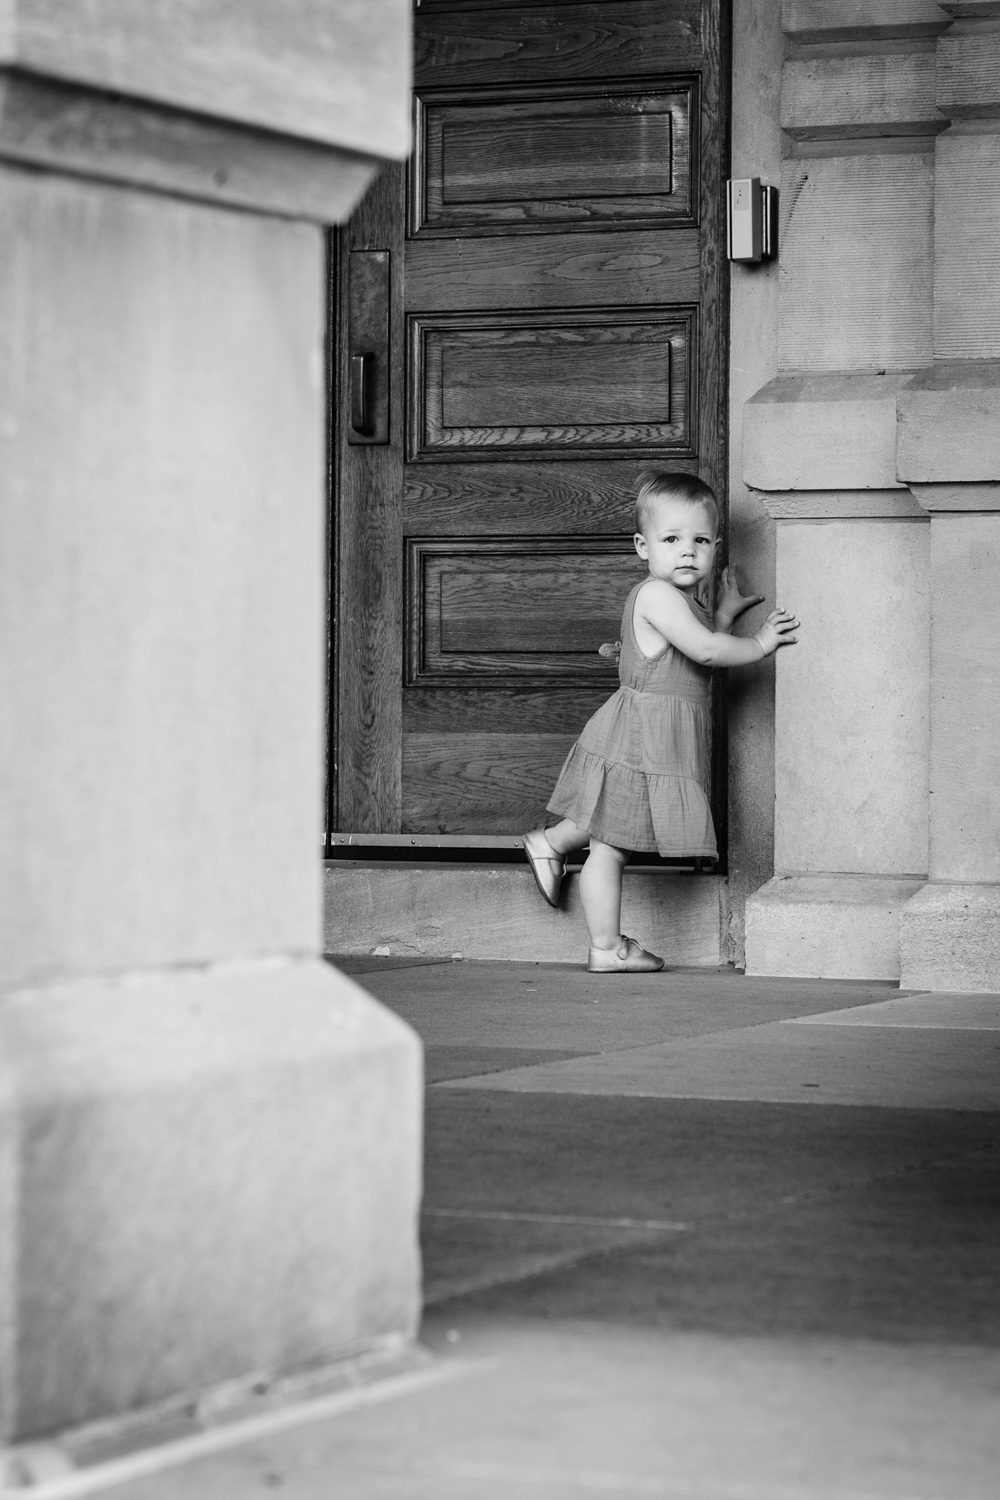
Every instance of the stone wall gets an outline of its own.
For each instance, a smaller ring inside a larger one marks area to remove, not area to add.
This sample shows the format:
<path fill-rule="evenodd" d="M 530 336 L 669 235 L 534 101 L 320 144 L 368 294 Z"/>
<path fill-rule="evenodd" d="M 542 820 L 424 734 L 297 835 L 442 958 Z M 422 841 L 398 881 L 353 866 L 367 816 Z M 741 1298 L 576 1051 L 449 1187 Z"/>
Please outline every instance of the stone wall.
<path fill-rule="evenodd" d="M 801 643 L 776 661 L 774 877 L 747 904 L 746 955 L 751 972 L 893 978 L 927 988 L 1000 988 L 1000 945 L 992 935 L 1000 870 L 996 693 L 998 445 L 996 435 L 1000 308 L 995 225 L 1000 165 L 1000 5 L 897 0 L 862 5 L 850 0 L 784 0 L 780 119 L 785 138 L 777 293 L 776 374 L 742 406 L 738 464 L 775 522 L 778 593 L 804 620 Z"/>
<path fill-rule="evenodd" d="M 725 883 L 724 957 L 738 964 L 745 962 L 745 906 L 749 896 L 768 881 L 774 870 L 774 662 L 727 673 L 728 753 L 728 868 Z M 728 559 L 741 569 L 746 590 L 766 595 L 770 608 L 775 602 L 775 529 L 759 494 L 745 482 L 743 470 L 743 422 L 746 402 L 777 376 L 778 318 L 778 262 L 772 261 L 753 266 L 732 264 L 730 288 L 730 407 Z M 777 5 L 739 0 L 732 8 L 732 68 L 731 173 L 738 178 L 757 176 L 774 185 L 780 181 L 783 139 L 779 121 L 781 70 L 785 44 Z M 763 609 L 747 618 L 751 629 L 765 617 Z"/>

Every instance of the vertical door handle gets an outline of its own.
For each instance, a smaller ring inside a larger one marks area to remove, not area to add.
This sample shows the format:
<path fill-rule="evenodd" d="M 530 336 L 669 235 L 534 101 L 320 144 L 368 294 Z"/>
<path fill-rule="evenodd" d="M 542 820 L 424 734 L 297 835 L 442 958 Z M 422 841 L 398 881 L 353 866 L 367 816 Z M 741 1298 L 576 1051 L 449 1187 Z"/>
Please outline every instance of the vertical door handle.
<path fill-rule="evenodd" d="M 390 253 L 384 250 L 357 250 L 348 255 L 348 432 L 348 442 L 352 444 L 387 444 L 390 439 L 390 351 L 389 347 Z"/>
<path fill-rule="evenodd" d="M 371 391 L 375 360 L 375 356 L 370 353 L 351 354 L 350 391 L 351 426 L 353 432 L 359 436 L 370 437 L 375 436 L 371 416 Z"/>

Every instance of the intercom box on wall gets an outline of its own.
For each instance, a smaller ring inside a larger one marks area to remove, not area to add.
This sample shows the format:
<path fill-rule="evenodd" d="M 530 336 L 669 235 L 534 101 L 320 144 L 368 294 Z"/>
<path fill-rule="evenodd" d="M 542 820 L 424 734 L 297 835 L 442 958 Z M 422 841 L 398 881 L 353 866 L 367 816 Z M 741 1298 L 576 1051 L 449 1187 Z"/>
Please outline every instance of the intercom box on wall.
<path fill-rule="evenodd" d="M 731 261 L 757 263 L 774 257 L 777 249 L 777 189 L 762 184 L 759 178 L 730 179 L 727 185 L 727 255 Z"/>

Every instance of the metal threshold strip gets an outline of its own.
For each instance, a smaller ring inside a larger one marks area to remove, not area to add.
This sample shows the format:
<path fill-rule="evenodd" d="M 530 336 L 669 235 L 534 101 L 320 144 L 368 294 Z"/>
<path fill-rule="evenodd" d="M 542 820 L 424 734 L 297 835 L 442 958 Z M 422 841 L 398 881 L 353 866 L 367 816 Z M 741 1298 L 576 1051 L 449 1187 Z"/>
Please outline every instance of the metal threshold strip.
<path fill-rule="evenodd" d="M 476 834 L 374 834 L 362 832 L 339 831 L 325 835 L 324 857 L 329 860 L 479 863 L 491 862 L 514 863 L 525 859 L 520 833 L 496 835 Z M 692 858 L 669 859 L 655 855 L 639 854 L 632 857 L 629 868 L 662 868 L 672 873 L 697 872 L 700 863 Z M 582 852 L 569 858 L 570 868 L 576 868 L 584 857 Z"/>

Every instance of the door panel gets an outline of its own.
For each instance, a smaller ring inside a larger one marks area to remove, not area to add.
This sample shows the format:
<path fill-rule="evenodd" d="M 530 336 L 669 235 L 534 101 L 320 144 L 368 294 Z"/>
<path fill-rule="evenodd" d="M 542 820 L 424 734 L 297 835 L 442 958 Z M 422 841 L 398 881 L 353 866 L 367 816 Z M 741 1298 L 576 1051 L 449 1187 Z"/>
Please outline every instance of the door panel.
<path fill-rule="evenodd" d="M 649 304 L 698 301 L 701 290 L 701 270 L 697 229 L 673 229 L 669 235 L 646 235 L 637 243 L 632 233 L 607 230 L 586 238 L 547 234 L 521 238 L 507 237 L 499 265 L 494 244 L 484 239 L 424 240 L 407 243 L 405 269 L 407 292 L 415 306 L 447 305 L 456 310 L 546 306 L 557 300 L 560 307 L 591 306 L 597 284 L 606 303 L 634 308 Z"/>
<path fill-rule="evenodd" d="M 693 459 L 690 364 L 695 309 L 644 309 L 639 316 L 630 309 L 413 315 L 409 319 L 408 387 L 411 394 L 408 458 L 413 462 L 437 458 L 468 462 L 491 459 L 497 450 L 550 460 L 588 450 L 634 454 L 643 450 Z"/>
<path fill-rule="evenodd" d="M 603 3 L 581 4 L 568 0 L 554 0 L 541 4 L 526 4 L 521 0 L 420 0 L 416 11 L 415 68 L 418 85 L 439 83 L 442 72 L 458 75 L 449 81 L 467 83 L 524 83 L 538 79 L 627 79 L 645 74 L 662 83 L 661 74 L 699 69 L 711 51 L 718 3 L 707 6 L 700 0 L 607 0 Z"/>
<path fill-rule="evenodd" d="M 620 538 L 562 537 L 557 540 L 410 540 L 408 546 L 409 652 L 407 686 L 457 686 L 475 680 L 482 688 L 557 681 L 575 685 L 595 676 L 606 681 L 609 660 L 596 648 L 618 637 L 622 602 L 636 573 L 631 558 L 622 559 Z"/>
<path fill-rule="evenodd" d="M 415 149 L 410 194 L 412 235 L 537 232 L 555 225 L 588 229 L 603 223 L 692 223 L 691 118 L 697 107 L 696 78 L 661 91 L 638 85 L 511 88 L 416 91 Z"/>
<path fill-rule="evenodd" d="M 638 470 L 652 461 L 699 473 L 720 489 L 724 475 L 720 223 L 722 192 L 719 0 L 547 0 L 421 0 L 416 12 L 415 151 L 408 168 L 388 167 L 339 239 L 333 290 L 334 326 L 348 331 L 335 349 L 333 455 L 335 539 L 332 829 L 359 834 L 496 836 L 537 823 L 564 754 L 584 721 L 616 684 L 616 665 L 598 649 L 618 636 L 623 597 L 643 572 L 631 546 L 633 485 Z M 384 326 L 389 355 L 374 348 Z"/>

